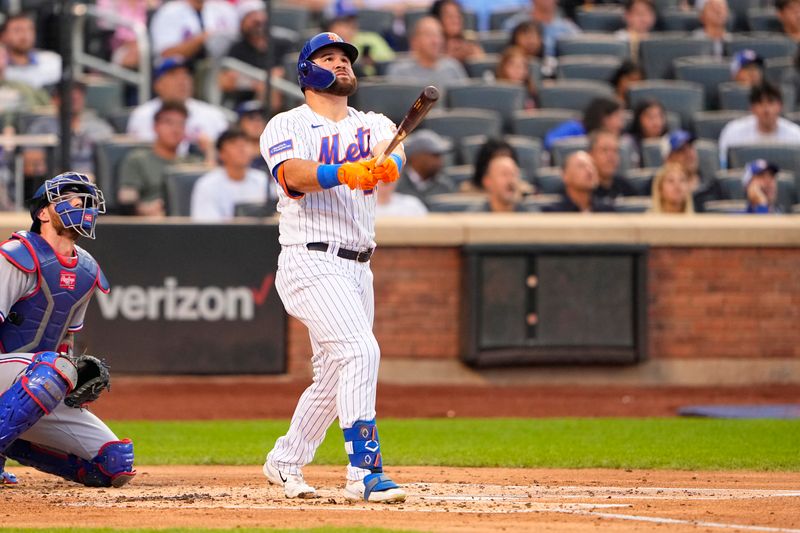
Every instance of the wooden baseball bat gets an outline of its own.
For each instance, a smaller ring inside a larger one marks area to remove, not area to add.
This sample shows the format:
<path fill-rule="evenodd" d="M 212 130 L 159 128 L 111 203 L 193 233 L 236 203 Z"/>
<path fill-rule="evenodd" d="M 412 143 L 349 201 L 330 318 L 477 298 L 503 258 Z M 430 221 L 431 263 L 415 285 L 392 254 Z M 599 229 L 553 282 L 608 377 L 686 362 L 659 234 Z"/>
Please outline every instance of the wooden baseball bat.
<path fill-rule="evenodd" d="M 426 86 L 404 117 L 399 126 L 394 136 L 384 151 L 378 158 L 376 162 L 376 166 L 381 165 L 392 152 L 420 123 L 440 97 L 440 92 L 435 86 Z"/>

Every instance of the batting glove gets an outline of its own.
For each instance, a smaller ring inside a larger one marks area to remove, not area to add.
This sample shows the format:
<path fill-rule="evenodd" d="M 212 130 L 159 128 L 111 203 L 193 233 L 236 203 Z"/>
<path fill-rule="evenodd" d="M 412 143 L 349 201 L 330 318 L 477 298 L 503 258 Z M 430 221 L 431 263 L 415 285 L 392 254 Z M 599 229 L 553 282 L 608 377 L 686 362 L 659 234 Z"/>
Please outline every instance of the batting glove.
<path fill-rule="evenodd" d="M 357 161 L 359 162 L 347 163 L 342 164 L 338 170 L 337 175 L 340 183 L 347 185 L 350 189 L 357 190 L 369 190 L 374 189 L 378 181 L 371 171 L 371 167 L 367 161 Z"/>
<path fill-rule="evenodd" d="M 372 172 L 374 177 L 381 182 L 394 182 L 399 178 L 400 172 L 398 161 L 400 161 L 399 156 L 393 154 L 393 155 L 389 157 L 379 166 L 375 166 Z M 374 165 L 375 159 L 371 160 Z"/>

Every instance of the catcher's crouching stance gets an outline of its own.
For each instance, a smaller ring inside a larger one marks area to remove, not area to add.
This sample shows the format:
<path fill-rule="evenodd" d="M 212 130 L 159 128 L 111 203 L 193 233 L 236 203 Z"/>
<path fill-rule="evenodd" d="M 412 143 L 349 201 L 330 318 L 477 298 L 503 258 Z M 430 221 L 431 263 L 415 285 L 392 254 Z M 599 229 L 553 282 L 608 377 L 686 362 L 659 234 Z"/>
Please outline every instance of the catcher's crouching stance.
<path fill-rule="evenodd" d="M 41 471 L 92 487 L 121 487 L 135 475 L 133 468 L 133 445 L 129 439 L 118 440 L 105 424 L 83 407 L 98 398 L 103 389 L 109 388 L 109 373 L 104 363 L 94 357 L 86 355 L 76 356 L 62 355 L 55 352 L 42 352 L 35 354 L 0 354 L 0 390 L 6 389 L 0 396 L 0 454 Z M 6 486 L 16 481 L 6 473 Z"/>

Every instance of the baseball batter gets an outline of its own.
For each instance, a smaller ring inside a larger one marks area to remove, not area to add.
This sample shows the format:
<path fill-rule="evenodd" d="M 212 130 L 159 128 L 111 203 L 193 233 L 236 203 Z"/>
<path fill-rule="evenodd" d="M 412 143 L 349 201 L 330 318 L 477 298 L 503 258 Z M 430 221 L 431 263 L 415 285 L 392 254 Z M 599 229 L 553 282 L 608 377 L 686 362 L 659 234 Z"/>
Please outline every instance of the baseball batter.
<path fill-rule="evenodd" d="M 4 471 L 5 456 L 26 465 L 89 486 L 122 486 L 133 477 L 133 445 L 129 439 L 121 440 L 99 419 L 82 406 L 97 397 L 109 378 L 105 367 L 96 358 L 71 355 L 72 334 L 82 328 L 86 307 L 95 290 L 108 291 L 108 282 L 93 257 L 74 243 L 81 236 L 94 238 L 96 217 L 106 210 L 102 193 L 85 175 L 69 172 L 47 180 L 35 194 L 31 206 L 32 226 L 30 232 L 19 231 L 0 245 L 0 486 L 17 484 L 15 475 Z M 91 383 L 99 384 L 93 392 Z"/>
<path fill-rule="evenodd" d="M 321 33 L 308 40 L 298 57 L 298 79 L 307 103 L 271 119 L 259 140 L 262 154 L 279 185 L 280 241 L 282 246 L 275 285 L 289 314 L 300 319 L 308 328 L 312 346 L 313 383 L 300 397 L 288 433 L 280 438 L 267 456 L 263 471 L 271 483 L 282 485 L 287 498 L 316 498 L 316 490 L 305 482 L 300 468 L 310 462 L 333 420 L 338 416 L 349 458 L 344 494 L 347 499 L 386 502 L 404 501 L 406 493 L 383 472 L 375 409 L 377 380 L 380 351 L 372 329 L 374 315 L 373 282 L 369 261 L 375 247 L 374 237 L 375 189 L 379 182 L 396 181 L 405 159 L 401 146 L 378 167 L 375 161 L 394 135 L 395 125 L 381 114 L 364 113 L 347 106 L 347 100 L 356 90 L 357 82 L 351 66 L 358 56 L 356 48 L 334 33 Z"/>

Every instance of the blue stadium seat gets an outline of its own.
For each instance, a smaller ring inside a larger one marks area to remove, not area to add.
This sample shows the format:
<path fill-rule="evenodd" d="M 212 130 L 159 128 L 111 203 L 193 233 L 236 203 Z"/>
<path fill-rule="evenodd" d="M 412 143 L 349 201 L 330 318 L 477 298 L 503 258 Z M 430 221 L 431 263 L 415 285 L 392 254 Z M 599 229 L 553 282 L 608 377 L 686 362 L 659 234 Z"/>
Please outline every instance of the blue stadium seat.
<path fill-rule="evenodd" d="M 576 21 L 579 27 L 587 32 L 606 32 L 611 33 L 616 31 L 625 27 L 624 11 L 620 6 L 592 5 L 588 7 L 581 6 L 576 9 Z"/>
<path fill-rule="evenodd" d="M 748 28 L 753 32 L 770 32 L 783 33 L 782 25 L 774 8 L 750 7 L 747 11 Z"/>
<path fill-rule="evenodd" d="M 730 58 L 716 58 L 712 56 L 690 56 L 673 60 L 674 71 L 677 79 L 697 83 L 703 86 L 706 109 L 718 109 L 718 85 L 731 81 Z"/>
<path fill-rule="evenodd" d="M 493 77 L 499 62 L 500 54 L 485 54 L 484 56 L 476 58 L 467 59 L 464 66 L 470 78 L 482 79 L 487 72 Z"/>
<path fill-rule="evenodd" d="M 594 80 L 610 82 L 613 76 L 618 69 L 623 60 L 617 56 L 589 55 L 571 55 L 562 57 L 559 61 L 558 66 L 558 78 L 565 79 L 573 79 Z"/>
<path fill-rule="evenodd" d="M 453 86 L 448 89 L 446 97 L 450 108 L 470 108 L 485 109 L 499 113 L 503 121 L 505 130 L 510 132 L 515 111 L 523 110 L 526 92 L 524 87 L 514 84 L 497 82 L 489 84 L 478 82 L 463 85 Z"/>
<path fill-rule="evenodd" d="M 697 12 L 693 11 L 686 11 L 681 9 L 671 8 L 660 14 L 660 19 L 663 30 L 669 32 L 691 32 L 702 26 Z"/>
<path fill-rule="evenodd" d="M 424 83 L 412 82 L 385 81 L 374 78 L 370 80 L 360 83 L 354 99 L 356 107 L 366 112 L 371 111 L 384 114 L 397 125 L 407 113 L 410 104 L 414 102 L 424 87 Z"/>
<path fill-rule="evenodd" d="M 476 209 L 486 202 L 486 196 L 481 193 L 448 193 L 429 196 L 426 201 L 429 211 L 434 212 L 466 212 Z"/>
<path fill-rule="evenodd" d="M 458 149 L 463 138 L 476 135 L 483 135 L 498 136 L 501 132 L 502 120 L 498 112 L 478 109 L 452 109 L 448 110 L 432 110 L 423 122 L 421 127 L 431 129 L 440 135 L 450 138 L 455 144 Z"/>
<path fill-rule="evenodd" d="M 726 44 L 726 55 L 733 56 L 738 52 L 745 49 L 753 49 L 757 54 L 766 59 L 780 57 L 794 56 L 797 46 L 793 41 L 784 35 L 772 33 L 752 33 L 748 34 L 734 34 L 731 41 Z"/>
<path fill-rule="evenodd" d="M 713 48 L 712 42 L 708 39 L 691 37 L 689 33 L 675 32 L 665 32 L 661 33 L 654 33 L 639 43 L 639 60 L 647 79 L 666 79 L 674 77 L 673 64 L 674 60 L 681 57 L 705 55 L 711 55 Z"/>
<path fill-rule="evenodd" d="M 778 57 L 770 58 L 765 60 L 764 71 L 766 79 L 775 84 L 781 84 L 786 76 L 795 69 L 794 58 L 789 56 L 784 57 Z"/>
<path fill-rule="evenodd" d="M 606 33 L 585 33 L 557 39 L 557 56 L 580 55 L 610 55 L 622 58 L 629 58 L 629 47 L 628 43 Z"/>
<path fill-rule="evenodd" d="M 696 83 L 677 80 L 651 80 L 633 84 L 629 90 L 629 99 L 631 107 L 635 107 L 639 101 L 651 98 L 660 101 L 666 110 L 680 114 L 682 124 L 685 129 L 690 129 L 692 117 L 695 113 L 704 110 L 704 98 L 703 87 Z"/>
<path fill-rule="evenodd" d="M 464 164 L 462 165 L 453 165 L 445 167 L 443 171 L 448 178 L 455 184 L 457 191 L 461 184 L 472 180 L 474 172 L 474 166 L 471 164 Z"/>
<path fill-rule="evenodd" d="M 478 35 L 478 40 L 485 53 L 501 53 L 508 44 L 509 38 L 509 33 L 505 31 L 491 31 L 489 32 L 480 32 Z"/>
<path fill-rule="evenodd" d="M 698 157 L 699 172 L 703 181 L 707 182 L 713 179 L 720 167 L 720 160 L 718 146 L 716 140 L 698 139 L 694 144 Z"/>
<path fill-rule="evenodd" d="M 537 170 L 537 174 L 534 181 L 537 193 L 546 194 L 560 194 L 564 189 L 562 175 L 562 169 L 559 167 L 542 167 Z"/>
<path fill-rule="evenodd" d="M 562 167 L 568 156 L 574 152 L 581 150 L 588 150 L 589 144 L 589 139 L 585 136 L 577 136 L 556 140 L 553 144 L 551 151 L 553 166 Z"/>
<path fill-rule="evenodd" d="M 515 134 L 539 139 L 543 139 L 547 132 L 563 122 L 570 120 L 580 120 L 583 114 L 579 111 L 568 109 L 553 109 L 539 109 L 519 111 L 514 114 L 513 125 L 512 130 Z"/>
<path fill-rule="evenodd" d="M 556 80 L 549 83 L 544 83 L 539 89 L 539 103 L 542 108 L 574 109 L 582 112 L 593 99 L 599 97 L 616 98 L 610 84 L 604 82 L 585 80 Z"/>
<path fill-rule="evenodd" d="M 107 205 L 110 210 L 117 206 L 117 194 L 119 186 L 119 168 L 121 163 L 130 152 L 137 149 L 151 147 L 153 143 L 138 140 L 126 135 L 115 135 L 110 139 L 96 143 L 94 151 L 95 165 L 95 181 L 103 192 Z"/>
<path fill-rule="evenodd" d="M 357 12 L 357 17 L 359 24 L 359 28 L 363 31 L 370 31 L 385 35 L 392 33 L 395 15 L 390 11 L 371 9 L 359 9 Z"/>
<path fill-rule="evenodd" d="M 746 116 L 746 112 L 731 110 L 719 110 L 717 111 L 703 111 L 696 113 L 693 117 L 693 126 L 695 135 L 699 138 L 705 139 L 718 140 L 721 132 L 725 125 L 732 120 Z"/>
<path fill-rule="evenodd" d="M 304 7 L 285 5 L 275 6 L 271 10 L 272 17 L 271 21 L 274 26 L 278 26 L 290 29 L 301 33 L 313 26 L 309 10 Z"/>
<path fill-rule="evenodd" d="M 499 30 L 503 30 L 505 21 L 521 12 L 519 9 L 514 9 L 512 10 L 507 10 L 495 11 L 490 13 L 489 20 L 489 29 L 493 31 Z"/>
<path fill-rule="evenodd" d="M 660 167 L 642 167 L 644 168 L 631 169 L 624 175 L 636 190 L 637 196 L 650 196 L 652 179 L 658 171 Z"/>
<path fill-rule="evenodd" d="M 728 168 L 739 168 L 743 167 L 750 161 L 762 158 L 772 162 L 779 166 L 783 170 L 791 172 L 796 176 L 800 176 L 800 148 L 796 145 L 766 144 L 754 144 L 750 145 L 731 146 L 728 151 Z"/>
<path fill-rule="evenodd" d="M 198 179 L 210 170 L 206 165 L 189 164 L 173 165 L 167 169 L 165 180 L 167 212 L 168 216 L 189 216 L 191 213 L 191 197 L 193 188 Z"/>

